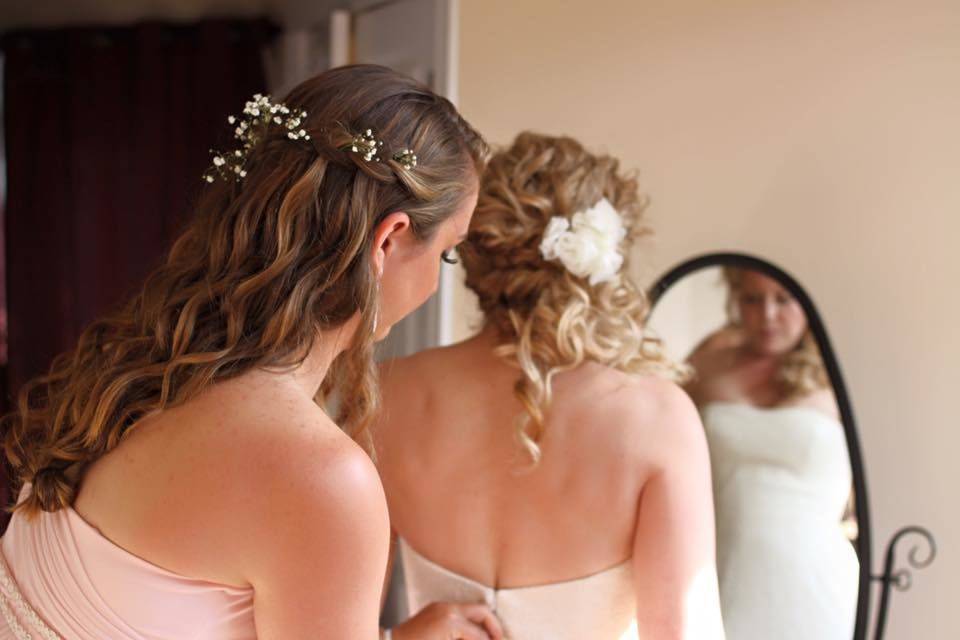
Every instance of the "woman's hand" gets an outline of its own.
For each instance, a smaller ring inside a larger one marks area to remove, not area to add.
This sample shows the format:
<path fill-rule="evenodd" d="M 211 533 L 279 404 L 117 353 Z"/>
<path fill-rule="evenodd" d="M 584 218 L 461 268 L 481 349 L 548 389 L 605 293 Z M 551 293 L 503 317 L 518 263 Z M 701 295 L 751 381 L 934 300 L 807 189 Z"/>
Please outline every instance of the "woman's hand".
<path fill-rule="evenodd" d="M 392 640 L 503 640 L 503 634 L 499 621 L 489 608 L 483 604 L 462 604 L 437 602 L 430 604 L 404 623 L 392 628 Z"/>

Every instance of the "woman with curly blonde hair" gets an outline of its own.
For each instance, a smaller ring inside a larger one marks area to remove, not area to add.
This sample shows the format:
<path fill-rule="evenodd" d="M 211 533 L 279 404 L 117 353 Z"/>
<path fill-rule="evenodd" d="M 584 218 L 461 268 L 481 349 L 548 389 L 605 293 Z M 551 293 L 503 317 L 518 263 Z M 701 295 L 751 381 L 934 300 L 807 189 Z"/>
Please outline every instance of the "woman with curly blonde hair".
<path fill-rule="evenodd" d="M 523 133 L 506 149 L 494 155 L 482 180 L 479 201 L 466 242 L 459 248 L 468 286 L 478 295 L 485 323 L 477 336 L 452 346 L 428 351 L 383 365 L 384 411 L 373 430 L 393 526 L 398 537 L 411 612 L 439 600 L 485 602 L 494 608 L 508 638 L 517 639 L 721 638 L 714 562 L 709 459 L 695 406 L 671 379 L 678 372 L 644 331 L 646 299 L 625 274 L 629 242 L 645 232 L 636 179 L 622 173 L 615 158 L 590 153 L 574 139 Z"/>
<path fill-rule="evenodd" d="M 74 351 L 56 358 L 48 374 L 28 383 L 20 394 L 17 411 L 6 418 L 4 450 L 22 488 L 3 541 L 0 568 L 0 638 L 141 639 L 374 639 L 390 538 L 386 506 L 376 469 L 362 447 L 379 398 L 371 348 L 394 324 L 435 290 L 441 256 L 459 242 L 467 230 L 486 153 L 485 143 L 446 100 L 383 66 L 351 66 L 328 71 L 297 86 L 281 103 L 257 95 L 231 123 L 240 145 L 215 156 L 193 218 L 168 255 L 128 304 L 84 330 Z M 335 393 L 338 413 L 327 416 L 322 399 Z M 467 622 L 451 618 L 439 623 L 447 634 Z M 490 616 L 475 606 L 472 617 Z"/>
<path fill-rule="evenodd" d="M 731 359 L 734 355 L 753 356 L 755 361 L 762 359 L 766 366 L 761 374 L 763 385 L 745 381 L 752 389 L 751 403 L 763 406 L 783 405 L 787 403 L 813 405 L 835 419 L 839 417 L 824 363 L 800 303 L 775 279 L 758 271 L 733 267 L 724 267 L 722 277 L 727 289 L 727 325 L 706 338 L 689 357 L 696 373 L 685 386 L 698 405 L 706 403 L 715 395 L 724 395 L 714 387 L 722 382 L 717 367 L 732 374 L 735 368 L 734 359 L 744 365 L 744 357 Z"/>

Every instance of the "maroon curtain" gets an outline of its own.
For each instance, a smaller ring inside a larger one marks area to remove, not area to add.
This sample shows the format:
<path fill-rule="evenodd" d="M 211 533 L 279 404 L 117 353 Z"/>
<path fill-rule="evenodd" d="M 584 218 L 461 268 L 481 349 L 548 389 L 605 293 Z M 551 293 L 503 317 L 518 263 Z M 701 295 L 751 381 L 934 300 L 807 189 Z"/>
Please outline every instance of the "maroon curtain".
<path fill-rule="evenodd" d="M 158 264 L 190 210 L 190 202 L 201 186 L 201 176 L 210 161 L 208 149 L 229 141 L 228 114 L 241 112 L 244 101 L 265 87 L 261 53 L 272 31 L 265 21 L 210 21 L 188 26 L 148 24 L 122 28 L 80 28 L 10 33 L 3 37 L 5 125 L 8 184 L 5 223 L 8 328 L 7 404 L 24 381 L 45 371 L 56 354 L 72 347 L 83 326 L 133 293 L 149 271 Z"/>

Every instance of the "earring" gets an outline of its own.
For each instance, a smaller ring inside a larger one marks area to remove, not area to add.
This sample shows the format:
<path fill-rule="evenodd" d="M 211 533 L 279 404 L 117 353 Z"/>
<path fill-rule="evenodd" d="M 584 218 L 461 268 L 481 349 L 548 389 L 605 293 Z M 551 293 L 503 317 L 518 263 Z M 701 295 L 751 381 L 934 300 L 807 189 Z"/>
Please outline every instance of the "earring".
<path fill-rule="evenodd" d="M 378 326 L 380 306 L 380 281 L 379 276 L 376 282 L 375 305 L 372 331 L 375 336 Z"/>

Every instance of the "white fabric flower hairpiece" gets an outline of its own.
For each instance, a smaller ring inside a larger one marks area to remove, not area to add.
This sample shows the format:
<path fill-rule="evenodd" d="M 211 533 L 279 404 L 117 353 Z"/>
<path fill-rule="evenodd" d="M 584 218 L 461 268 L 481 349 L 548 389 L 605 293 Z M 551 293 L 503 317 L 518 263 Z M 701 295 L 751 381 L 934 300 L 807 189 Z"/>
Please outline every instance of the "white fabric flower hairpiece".
<path fill-rule="evenodd" d="M 546 228 L 539 248 L 542 256 L 547 260 L 558 261 L 569 271 L 578 277 L 587 278 L 591 286 L 614 279 L 624 261 L 618 247 L 626 235 L 621 216 L 605 197 L 598 202 L 586 210 L 574 214 L 570 220 L 561 216 L 552 216 Z"/>

